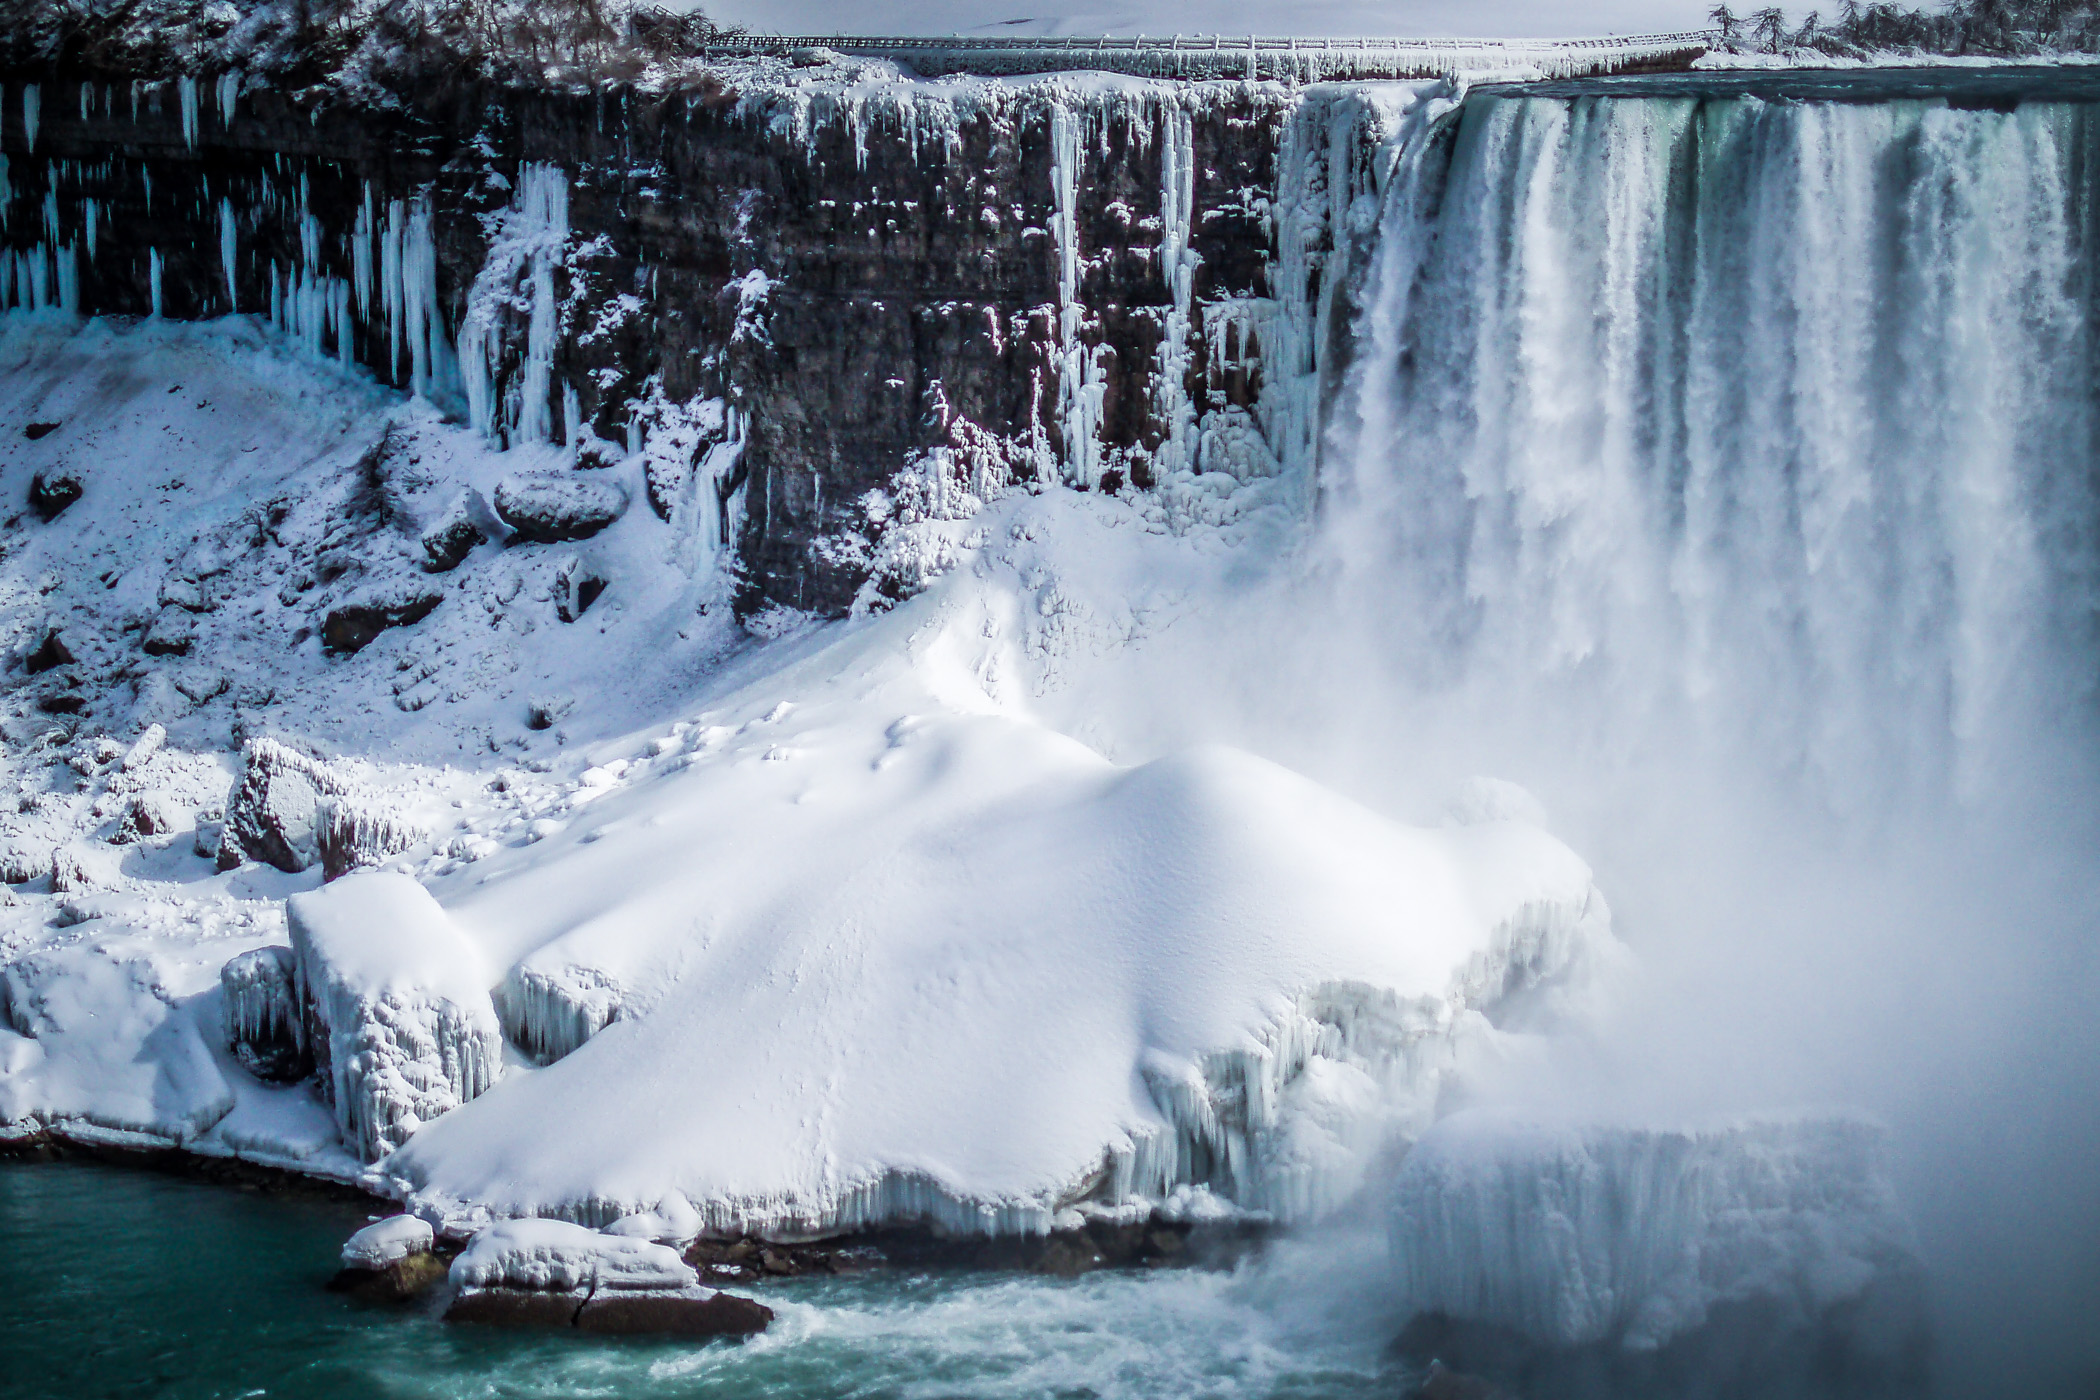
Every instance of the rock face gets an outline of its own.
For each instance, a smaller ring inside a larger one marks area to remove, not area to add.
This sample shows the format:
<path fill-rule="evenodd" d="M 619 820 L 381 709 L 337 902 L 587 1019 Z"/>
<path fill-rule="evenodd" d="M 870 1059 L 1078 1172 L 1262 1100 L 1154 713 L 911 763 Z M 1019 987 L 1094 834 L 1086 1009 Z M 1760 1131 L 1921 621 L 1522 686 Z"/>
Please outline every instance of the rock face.
<path fill-rule="evenodd" d="M 11 122 L 0 244 L 43 268 L 66 262 L 69 305 L 81 312 L 202 317 L 267 310 L 317 352 L 352 359 L 463 414 L 499 443 L 589 446 L 589 467 L 613 461 L 603 442 L 643 443 L 650 505 L 712 551 L 727 543 L 745 564 L 739 607 L 844 612 L 861 590 L 881 526 L 863 502 L 928 453 L 985 484 L 1050 476 L 1109 490 L 1190 468 L 1256 473 L 1308 451 L 1317 434 L 1291 384 L 1323 371 L 1319 318 L 1351 177 L 1329 189 L 1325 166 L 1368 168 L 1381 135 L 1374 106 L 1305 135 L 1292 122 L 1316 100 L 1280 83 L 1136 83 L 1083 92 L 1056 78 L 971 85 L 949 94 L 911 83 L 790 85 L 570 93 L 433 81 L 363 106 L 230 79 L 217 102 L 160 74 L 108 71 L 0 73 L 13 110 L 29 84 L 127 94 L 123 100 L 46 102 L 33 150 Z M 495 507 L 526 540 L 581 539 L 626 508 L 616 466 L 510 481 Z M 299 320 L 286 278 L 347 309 L 339 320 Z M 438 571 L 473 544 L 464 526 L 423 542 Z M 1284 180 L 1286 147 L 1317 153 L 1296 185 Z M 37 506 L 54 514 L 73 499 L 52 479 Z M 373 620 L 343 618 L 336 634 L 349 650 Z"/>

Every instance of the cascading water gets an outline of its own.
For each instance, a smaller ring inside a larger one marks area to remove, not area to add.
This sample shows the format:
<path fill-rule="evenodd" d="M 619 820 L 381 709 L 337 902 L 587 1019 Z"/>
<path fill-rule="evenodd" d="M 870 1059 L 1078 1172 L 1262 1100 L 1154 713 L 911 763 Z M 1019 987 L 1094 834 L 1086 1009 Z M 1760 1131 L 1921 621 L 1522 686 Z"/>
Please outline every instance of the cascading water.
<path fill-rule="evenodd" d="M 2094 295 L 2083 254 L 2096 231 L 2094 109 L 2033 103 L 2004 114 L 1915 101 L 1850 104 L 1685 99 L 1531 99 L 1474 95 L 1398 168 L 1359 327 L 1360 355 L 1325 474 L 1330 531 L 1347 559 L 1387 580 L 1398 652 L 1421 680 L 1552 702 L 1609 747 L 1648 747 L 1664 734 L 1798 780 L 1842 815 L 1867 816 L 1896 804 L 2002 796 L 2034 735 L 2084 713 L 2092 686 L 2068 671 L 2093 643 L 2096 418 Z"/>
<path fill-rule="evenodd" d="M 1354 663 L 1331 662 L 1341 678 L 1380 674 L 1374 720 L 1395 769 L 1493 770 L 1533 785 L 1588 855 L 1651 979 L 1598 1058 L 1548 1070 L 1548 1097 L 1669 1115 L 1832 1101 L 1859 1104 L 1894 1126 L 1901 1182 L 1937 1280 L 1952 1385 L 2061 1386 L 2051 1353 L 2097 1282 L 2075 1240 L 2092 1238 L 2090 1031 L 2096 614 L 2100 616 L 2100 332 L 2089 253 L 2100 230 L 2100 108 L 2051 101 L 1966 110 L 1942 100 L 1879 100 L 1868 77 L 1852 101 L 1772 101 L 1700 90 L 1632 97 L 1472 94 L 1395 151 L 1356 304 L 1352 361 L 1322 448 L 1319 539 Z M 2030 1338 L 2019 1357 L 1984 1333 Z"/>

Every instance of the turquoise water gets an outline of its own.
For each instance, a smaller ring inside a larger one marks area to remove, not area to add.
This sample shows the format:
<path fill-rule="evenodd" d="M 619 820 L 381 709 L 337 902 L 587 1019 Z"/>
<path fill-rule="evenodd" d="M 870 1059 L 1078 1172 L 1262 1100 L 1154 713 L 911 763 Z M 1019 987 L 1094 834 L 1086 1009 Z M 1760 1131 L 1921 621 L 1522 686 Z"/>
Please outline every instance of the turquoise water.
<path fill-rule="evenodd" d="M 1381 1329 L 1348 1302 L 1361 1292 L 1333 1285 L 1333 1256 L 1249 1265 L 1234 1273 L 1098 1274 L 1070 1282 L 1015 1275 L 886 1273 L 748 1288 L 780 1314 L 771 1333 L 751 1343 L 702 1345 L 450 1327 L 419 1310 L 367 1308 L 323 1291 L 342 1240 L 367 1218 L 360 1206 L 224 1188 L 145 1171 L 72 1163 L 0 1163 L 0 1395 L 12 1400 L 130 1396 L 188 1397 L 721 1397 L 1102 1397 L 1328 1400 L 1397 1394 L 1400 1378 L 1379 1361 Z"/>

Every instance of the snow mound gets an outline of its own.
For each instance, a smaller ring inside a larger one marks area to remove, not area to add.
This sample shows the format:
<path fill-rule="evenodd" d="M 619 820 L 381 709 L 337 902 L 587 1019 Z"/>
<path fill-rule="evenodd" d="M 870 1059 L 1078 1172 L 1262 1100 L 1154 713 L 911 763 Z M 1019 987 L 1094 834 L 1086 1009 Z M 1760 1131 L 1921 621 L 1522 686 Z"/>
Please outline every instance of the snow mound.
<path fill-rule="evenodd" d="M 1702 1325 L 1715 1305 L 1754 1298 L 1775 1303 L 1791 1321 L 1810 1322 L 1889 1275 L 1913 1268 L 1908 1231 L 1885 1170 L 1885 1134 L 1873 1124 L 1838 1118 L 1754 1122 L 1703 1130 L 1552 1124 L 1481 1109 L 1447 1117 L 1414 1146 L 1392 1187 L 1391 1238 L 1400 1298 L 1411 1311 L 1506 1326 L 1544 1343 L 1570 1347 L 1613 1340 L 1629 1350 L 1650 1350 Z"/>
<path fill-rule="evenodd" d="M 356 1231 L 345 1243 L 341 1252 L 341 1261 L 344 1268 L 380 1269 L 398 1260 L 430 1250 L 434 1241 L 434 1232 L 429 1223 L 417 1217 L 403 1214 L 383 1219 Z"/>
<path fill-rule="evenodd" d="M 545 1219 L 518 1219 L 499 1222 L 479 1232 L 451 1265 L 450 1280 L 459 1288 L 500 1287 L 576 1291 L 604 1289 L 686 1289 L 698 1284 L 698 1273 L 671 1248 L 642 1239 L 600 1233 L 568 1222 Z"/>
<path fill-rule="evenodd" d="M 994 715 L 902 716 L 857 697 L 847 704 L 776 705 L 650 783 L 585 785 L 586 807 L 539 843 L 438 887 L 459 925 L 496 962 L 516 959 L 502 995 L 514 1036 L 555 1063 L 508 1080 L 418 1135 L 383 1168 L 391 1186 L 443 1215 L 549 1213 L 603 1225 L 680 1193 L 714 1230 L 790 1238 L 921 1219 L 964 1233 L 1041 1232 L 1068 1210 L 1140 1210 L 1186 1185 L 1206 1185 L 1240 1209 L 1317 1218 L 1355 1193 L 1368 1160 L 1391 1133 L 1420 1132 L 1459 1053 L 1512 991 L 1579 974 L 1611 942 L 1608 914 L 1583 863 L 1547 833 L 1511 821 L 1432 831 L 1401 826 L 1276 765 L 1229 748 L 1198 749 L 1126 769 L 1040 726 Z"/>
<path fill-rule="evenodd" d="M 167 1142 L 186 1142 L 210 1129 L 234 1107 L 234 1098 L 197 1026 L 189 1000 L 170 987 L 170 975 L 152 949 L 125 934 L 110 934 L 28 954 L 0 969 L 0 1007 L 6 1015 L 0 1030 L 0 1124 L 30 1127 L 63 1123 L 86 1127 Z"/>
<path fill-rule="evenodd" d="M 332 1101 L 345 1145 L 368 1162 L 383 1157 L 432 1120 L 483 1093 L 494 1080 L 502 1062 L 502 1042 L 480 958 L 421 885 L 403 874 L 364 871 L 288 900 L 287 915 L 312 1049 L 324 1094 Z"/>

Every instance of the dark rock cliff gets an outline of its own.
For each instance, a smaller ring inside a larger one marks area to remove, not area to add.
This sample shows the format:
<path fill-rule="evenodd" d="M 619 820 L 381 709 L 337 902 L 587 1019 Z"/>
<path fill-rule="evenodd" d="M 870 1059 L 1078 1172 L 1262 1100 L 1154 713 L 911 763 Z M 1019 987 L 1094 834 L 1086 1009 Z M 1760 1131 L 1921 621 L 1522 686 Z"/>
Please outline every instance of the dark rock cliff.
<path fill-rule="evenodd" d="M 1300 237 L 1291 280 L 1277 276 L 1279 164 L 1303 91 L 1274 84 L 847 82 L 568 94 L 463 83 L 355 105 L 276 91 L 250 81 L 136 83 L 15 73 L 0 93 L 0 305 L 60 305 L 81 314 L 268 315 L 315 353 L 351 359 L 473 421 L 497 440 L 536 439 L 650 453 L 651 504 L 668 517 L 689 498 L 687 528 L 725 532 L 743 572 L 739 607 L 845 611 L 868 573 L 860 500 L 925 450 L 947 445 L 1004 475 L 1119 490 L 1183 467 L 1257 471 L 1295 451 L 1255 409 L 1265 375 L 1312 370 L 1306 310 L 1318 300 L 1326 233 Z"/>

